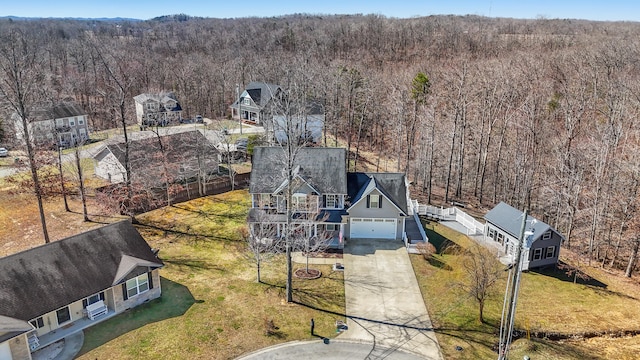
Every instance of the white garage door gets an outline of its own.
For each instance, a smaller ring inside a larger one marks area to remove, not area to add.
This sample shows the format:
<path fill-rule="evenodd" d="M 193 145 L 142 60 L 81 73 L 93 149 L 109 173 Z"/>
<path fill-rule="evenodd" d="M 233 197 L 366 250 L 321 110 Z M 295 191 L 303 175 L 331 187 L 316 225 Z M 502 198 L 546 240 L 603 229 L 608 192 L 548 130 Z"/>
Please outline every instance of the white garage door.
<path fill-rule="evenodd" d="M 391 218 L 385 219 L 359 218 L 352 218 L 350 221 L 350 238 L 371 238 L 394 239 L 396 238 L 396 219 Z"/>

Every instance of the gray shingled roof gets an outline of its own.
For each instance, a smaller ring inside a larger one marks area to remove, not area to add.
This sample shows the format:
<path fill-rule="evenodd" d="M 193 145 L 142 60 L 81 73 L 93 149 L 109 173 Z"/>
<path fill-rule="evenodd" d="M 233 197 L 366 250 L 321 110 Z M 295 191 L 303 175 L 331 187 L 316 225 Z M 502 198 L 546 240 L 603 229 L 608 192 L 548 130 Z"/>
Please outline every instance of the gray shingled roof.
<path fill-rule="evenodd" d="M 158 259 L 144 239 L 128 221 L 122 221 L 9 256 L 0 259 L 0 315 L 27 321 L 104 290 L 112 286 L 124 256 L 134 257 L 144 264 L 155 264 L 155 268 L 162 266 L 162 262 Z"/>
<path fill-rule="evenodd" d="M 87 112 L 83 110 L 80 106 L 74 103 L 61 103 L 54 106 L 41 107 L 33 111 L 33 121 L 40 121 L 56 119 L 87 115 Z"/>
<path fill-rule="evenodd" d="M 521 229 L 523 212 L 503 202 L 501 202 L 487 213 L 484 217 L 486 221 L 496 226 L 518 240 Z M 547 231 L 551 229 L 550 225 L 536 219 L 529 215 L 527 217 L 527 224 L 525 228 L 528 232 L 531 228 L 531 224 L 534 219 L 537 221 L 533 227 L 533 238 L 534 240 L 538 238 Z"/>
<path fill-rule="evenodd" d="M 178 111 L 182 110 L 180 104 L 177 99 L 176 95 L 172 92 L 164 91 L 159 93 L 143 93 L 133 97 L 135 101 L 142 104 L 148 100 L 152 100 L 161 104 L 164 105 L 170 100 L 176 101 L 176 105 L 170 111 Z"/>
<path fill-rule="evenodd" d="M 246 86 L 245 90 L 256 104 L 256 105 L 263 109 L 269 102 L 273 96 L 277 94 L 280 89 L 281 89 L 279 85 L 262 82 L 251 82 Z M 233 107 L 237 107 L 238 103 L 238 99 L 236 99 L 232 105 Z"/>
<path fill-rule="evenodd" d="M 204 167 L 210 171 L 217 170 L 219 152 L 200 131 L 195 130 L 172 134 L 161 137 L 168 159 L 168 163 L 173 164 L 169 170 L 175 178 L 187 178 L 195 176 L 198 170 L 198 154 L 204 157 Z M 156 169 L 161 166 L 160 157 L 154 156 L 160 153 L 160 147 L 157 136 L 131 141 L 129 151 L 132 173 L 137 174 L 150 174 L 157 173 Z M 102 160 L 108 152 L 112 153 L 124 167 L 125 149 L 124 143 L 109 145 L 93 157 L 98 161 Z M 181 165 L 184 170 L 180 173 L 180 166 L 173 165 Z"/>
<path fill-rule="evenodd" d="M 352 204 L 357 202 L 362 196 L 367 185 L 374 180 L 376 188 L 388 198 L 401 210 L 406 213 L 409 212 L 407 208 L 405 175 L 401 173 L 373 173 L 351 172 L 347 174 L 349 200 Z"/>
<path fill-rule="evenodd" d="M 300 148 L 295 158 L 294 166 L 298 167 L 298 175 L 322 194 L 347 194 L 346 163 L 346 150 L 341 148 L 308 147 L 310 148 Z M 277 188 L 281 186 L 286 179 L 286 165 L 285 148 L 275 147 L 256 147 L 253 152 L 250 188 L 250 193 L 274 193 Z"/>

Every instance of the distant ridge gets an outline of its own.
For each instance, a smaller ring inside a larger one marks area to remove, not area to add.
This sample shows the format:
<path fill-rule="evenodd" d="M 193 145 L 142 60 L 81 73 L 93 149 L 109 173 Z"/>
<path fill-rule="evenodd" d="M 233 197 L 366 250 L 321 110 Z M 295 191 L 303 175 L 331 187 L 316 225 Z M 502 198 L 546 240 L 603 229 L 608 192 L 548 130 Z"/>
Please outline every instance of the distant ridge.
<path fill-rule="evenodd" d="M 93 18 L 71 17 L 25 17 L 13 16 L 1 16 L 0 20 L 26 21 L 47 20 L 65 20 L 88 21 L 93 21 L 116 22 L 124 22 L 126 21 L 133 22 L 145 21 L 141 19 L 127 18 L 118 17 L 112 18 Z"/>

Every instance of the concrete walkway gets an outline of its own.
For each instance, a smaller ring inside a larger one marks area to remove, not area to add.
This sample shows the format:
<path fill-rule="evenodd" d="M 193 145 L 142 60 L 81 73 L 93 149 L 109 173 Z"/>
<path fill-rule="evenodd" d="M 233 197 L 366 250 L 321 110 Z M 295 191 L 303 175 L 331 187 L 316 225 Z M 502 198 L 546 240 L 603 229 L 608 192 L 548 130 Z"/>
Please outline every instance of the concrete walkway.
<path fill-rule="evenodd" d="M 401 241 L 393 240 L 349 239 L 344 251 L 346 309 L 348 330 L 341 334 L 337 339 L 372 344 L 372 355 L 368 358 L 384 358 L 396 352 L 409 352 L 417 355 L 424 359 L 442 359 L 442 355 L 429 318 L 408 254 Z"/>

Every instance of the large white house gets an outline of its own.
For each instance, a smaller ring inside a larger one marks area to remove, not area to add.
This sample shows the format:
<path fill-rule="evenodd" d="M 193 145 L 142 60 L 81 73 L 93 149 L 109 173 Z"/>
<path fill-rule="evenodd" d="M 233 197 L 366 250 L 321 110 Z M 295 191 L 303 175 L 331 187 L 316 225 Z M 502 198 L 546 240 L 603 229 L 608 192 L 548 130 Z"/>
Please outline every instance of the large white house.
<path fill-rule="evenodd" d="M 76 104 L 72 103 L 63 103 L 53 106 L 44 106 L 39 108 L 34 111 L 31 119 L 28 119 L 28 129 L 33 143 L 38 147 L 54 148 L 61 147 L 65 148 L 74 146 L 89 139 L 88 115 L 83 109 Z M 14 113 L 13 118 L 14 127 L 17 140 L 24 141 L 25 137 L 22 120 L 18 115 Z"/>

